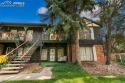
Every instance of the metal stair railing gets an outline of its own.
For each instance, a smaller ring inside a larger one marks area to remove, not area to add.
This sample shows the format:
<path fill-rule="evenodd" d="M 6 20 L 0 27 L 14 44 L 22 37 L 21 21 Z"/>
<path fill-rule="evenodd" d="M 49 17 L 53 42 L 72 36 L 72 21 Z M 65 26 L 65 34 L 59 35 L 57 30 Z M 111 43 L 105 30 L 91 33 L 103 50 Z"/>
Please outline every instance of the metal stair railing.
<path fill-rule="evenodd" d="M 36 45 L 39 40 L 40 39 L 36 40 L 34 44 L 24 53 L 20 59 L 22 59 L 33 47 L 34 46 Z"/>
<path fill-rule="evenodd" d="M 38 43 L 39 39 L 39 37 L 32 46 L 24 53 L 20 59 L 21 61 L 24 57 L 24 55 L 25 57 L 27 53 Z M 20 71 L 21 69 L 21 64 L 24 62 L 21 62 L 20 65 Z M 24 59 L 24 61 L 25 61 L 25 60 Z"/>
<path fill-rule="evenodd" d="M 23 45 L 29 41 L 30 40 L 28 40 L 24 42 L 18 46 L 14 49 L 9 52 L 4 56 L 2 58 L 4 59 L 5 58 L 10 54 L 16 50 Z M 6 60 L 5 64 L 6 64 L 8 60 Z M 16 56 L 13 56 L 13 60 L 15 57 Z"/>
<path fill-rule="evenodd" d="M 16 50 L 23 45 L 29 41 L 28 39 L 27 41 L 26 41 L 18 46 L 14 49 L 5 55 L 4 57 L 8 56 L 10 54 Z"/>

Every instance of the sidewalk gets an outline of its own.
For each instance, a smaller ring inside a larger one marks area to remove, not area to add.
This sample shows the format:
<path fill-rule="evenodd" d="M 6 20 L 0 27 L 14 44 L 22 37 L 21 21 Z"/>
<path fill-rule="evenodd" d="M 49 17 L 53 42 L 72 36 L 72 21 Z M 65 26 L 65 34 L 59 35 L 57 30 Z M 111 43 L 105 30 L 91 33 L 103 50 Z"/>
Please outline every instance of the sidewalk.
<path fill-rule="evenodd" d="M 52 67 L 46 67 L 39 73 L 25 74 L 18 74 L 4 75 L 0 75 L 0 82 L 4 81 L 13 80 L 38 80 L 51 79 L 52 77 L 52 72 L 51 71 Z"/>

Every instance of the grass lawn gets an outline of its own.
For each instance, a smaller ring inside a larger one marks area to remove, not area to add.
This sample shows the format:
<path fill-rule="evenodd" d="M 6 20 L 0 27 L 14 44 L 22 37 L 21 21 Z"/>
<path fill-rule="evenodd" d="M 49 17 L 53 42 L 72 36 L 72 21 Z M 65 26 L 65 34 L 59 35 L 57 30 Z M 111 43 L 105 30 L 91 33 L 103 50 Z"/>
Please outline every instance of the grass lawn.
<path fill-rule="evenodd" d="M 123 77 L 117 77 L 113 78 L 105 77 L 98 77 L 90 75 L 84 71 L 79 67 L 80 66 L 76 64 L 62 63 L 53 63 L 47 62 L 43 62 L 39 65 L 46 66 L 53 66 L 52 73 L 53 71 L 53 78 L 48 80 L 27 80 L 15 81 L 11 81 L 1 82 L 4 83 L 125 83 L 125 78 Z"/>

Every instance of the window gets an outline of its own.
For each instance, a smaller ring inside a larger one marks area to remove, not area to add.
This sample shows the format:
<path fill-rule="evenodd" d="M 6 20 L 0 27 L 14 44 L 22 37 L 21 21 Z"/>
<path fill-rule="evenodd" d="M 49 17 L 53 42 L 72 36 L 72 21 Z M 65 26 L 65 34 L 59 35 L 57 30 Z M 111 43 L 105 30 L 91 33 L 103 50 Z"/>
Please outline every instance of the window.
<path fill-rule="evenodd" d="M 32 41 L 33 37 L 33 30 L 28 30 L 27 32 L 26 39 L 30 41 Z"/>
<path fill-rule="evenodd" d="M 94 39 L 94 37 L 93 28 L 87 29 L 84 28 L 79 31 L 79 35 L 80 39 Z"/>
<path fill-rule="evenodd" d="M 47 48 L 42 48 L 41 51 L 41 60 L 47 60 Z"/>
<path fill-rule="evenodd" d="M 80 47 L 80 51 L 81 61 L 93 61 L 94 59 L 93 51 L 92 47 Z"/>
<path fill-rule="evenodd" d="M 17 35 L 17 30 L 11 30 L 11 39 L 15 39 L 16 33 Z"/>
<path fill-rule="evenodd" d="M 25 32 L 26 31 L 18 31 L 19 36 L 20 40 L 24 40 Z"/>
<path fill-rule="evenodd" d="M 53 36 L 55 35 L 51 33 L 50 36 L 50 40 L 55 40 L 57 39 Z"/>
<path fill-rule="evenodd" d="M 7 37 L 7 33 L 3 32 L 5 33 L 2 33 L 2 39 L 6 39 Z"/>
<path fill-rule="evenodd" d="M 58 48 L 58 62 L 60 58 L 64 56 L 64 48 Z"/>

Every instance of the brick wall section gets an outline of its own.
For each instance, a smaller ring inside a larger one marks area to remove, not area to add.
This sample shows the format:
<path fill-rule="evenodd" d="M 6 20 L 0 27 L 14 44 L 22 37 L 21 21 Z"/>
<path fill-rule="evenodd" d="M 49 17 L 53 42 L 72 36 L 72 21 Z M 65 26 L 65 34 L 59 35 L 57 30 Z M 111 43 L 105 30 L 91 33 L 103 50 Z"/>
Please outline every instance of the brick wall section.
<path fill-rule="evenodd" d="M 76 60 L 76 55 L 75 51 L 76 53 L 75 49 L 75 45 L 71 45 L 72 49 L 71 47 L 72 51 L 72 62 L 73 64 Z"/>
<path fill-rule="evenodd" d="M 70 51 L 69 48 L 70 50 L 70 45 L 68 43 L 67 46 L 67 59 L 69 63 L 70 61 Z"/>
<path fill-rule="evenodd" d="M 3 49 L 4 46 L 0 44 L 0 55 L 2 55 Z"/>
<path fill-rule="evenodd" d="M 105 62 L 106 61 L 106 57 L 104 56 L 103 47 L 102 45 L 94 45 L 96 49 L 97 61 L 98 62 Z"/>

